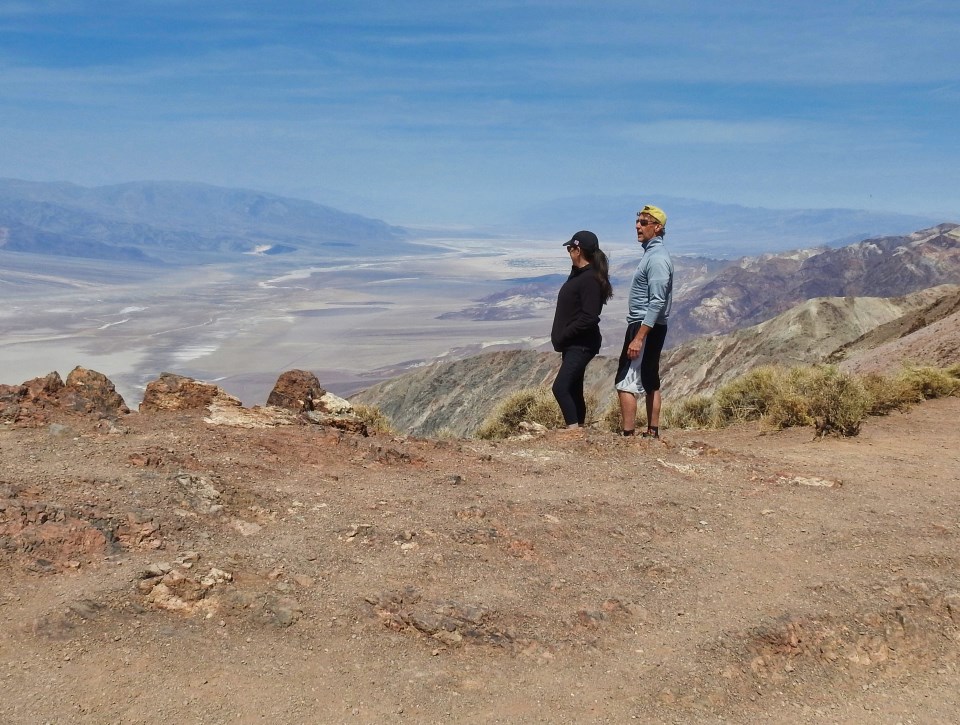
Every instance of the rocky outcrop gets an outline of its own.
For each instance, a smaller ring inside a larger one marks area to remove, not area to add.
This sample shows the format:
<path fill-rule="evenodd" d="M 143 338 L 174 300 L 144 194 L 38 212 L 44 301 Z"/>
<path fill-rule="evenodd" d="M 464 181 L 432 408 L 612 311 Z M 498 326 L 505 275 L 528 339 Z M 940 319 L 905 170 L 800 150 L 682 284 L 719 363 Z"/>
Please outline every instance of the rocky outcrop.
<path fill-rule="evenodd" d="M 367 426 L 356 414 L 352 405 L 347 401 L 324 390 L 314 374 L 303 370 L 291 370 L 281 374 L 267 400 L 268 409 L 277 408 L 300 415 L 304 420 L 315 424 L 332 427 L 349 432 L 367 435 Z"/>
<path fill-rule="evenodd" d="M 208 409 L 214 402 L 219 406 L 241 407 L 240 400 L 228 394 L 216 385 L 201 382 L 185 376 L 164 372 L 158 379 L 149 383 L 139 407 L 140 412 L 157 411 L 198 410 Z"/>
<path fill-rule="evenodd" d="M 101 373 L 78 366 L 71 371 L 65 384 L 57 372 L 29 380 L 19 385 L 0 385 L 0 422 L 7 422 L 23 427 L 38 427 L 47 424 L 55 417 L 72 414 L 99 420 L 115 420 L 120 416 L 130 412 L 111 381 Z"/>
<path fill-rule="evenodd" d="M 312 373 L 296 370 L 282 374 L 270 398 L 271 403 L 264 407 L 245 408 L 238 399 L 215 385 L 167 372 L 148 384 L 139 409 L 141 413 L 173 411 L 197 411 L 206 413 L 204 420 L 210 424 L 249 428 L 266 428 L 290 425 L 318 425 L 366 436 L 368 428 L 349 402 L 324 390 Z M 131 413 L 111 381 L 101 373 L 77 367 L 69 375 L 65 384 L 57 372 L 16 385 L 0 385 L 0 422 L 23 427 L 41 427 L 65 415 L 80 419 L 114 421 L 119 415 Z M 57 423 L 60 430 L 73 430 Z"/>
<path fill-rule="evenodd" d="M 302 370 L 290 370 L 281 374 L 267 399 L 267 405 L 279 407 L 298 413 L 315 410 L 315 405 L 326 393 L 313 373 Z"/>
<path fill-rule="evenodd" d="M 122 398 L 116 391 L 114 384 L 102 373 L 76 366 L 69 374 L 65 386 L 61 391 L 60 404 L 62 408 L 85 415 L 93 414 L 101 418 L 114 418 L 119 414 L 130 413 Z"/>

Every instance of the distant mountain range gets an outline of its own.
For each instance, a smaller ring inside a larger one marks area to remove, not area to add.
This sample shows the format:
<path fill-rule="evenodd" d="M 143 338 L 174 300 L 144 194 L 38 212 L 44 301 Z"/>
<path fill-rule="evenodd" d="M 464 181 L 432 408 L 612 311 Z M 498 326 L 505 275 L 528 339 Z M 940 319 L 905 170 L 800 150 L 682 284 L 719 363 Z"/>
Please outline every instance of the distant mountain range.
<path fill-rule="evenodd" d="M 828 249 L 746 258 L 692 284 L 686 283 L 676 299 L 671 318 L 671 337 L 674 343 L 709 334 L 724 333 L 763 321 L 808 299 L 830 296 L 859 296 L 896 297 L 937 285 L 960 283 L 960 225 L 943 224 L 907 235 L 872 238 L 837 249 Z"/>
<path fill-rule="evenodd" d="M 765 209 L 671 197 L 589 196 L 561 199 L 530 208 L 510 219 L 493 221 L 482 230 L 409 229 L 316 203 L 257 191 L 171 181 L 145 181 L 93 188 L 62 182 L 32 182 L 0 178 L 0 249 L 66 257 L 174 264 L 236 260 L 240 254 L 267 254 L 322 253 L 338 257 L 406 254 L 418 249 L 414 242 L 440 238 L 567 239 L 576 229 L 594 229 L 606 247 L 636 243 L 633 228 L 635 208 L 643 202 L 658 202 L 669 214 L 667 242 L 673 252 L 723 259 L 825 245 L 837 246 L 874 236 L 903 234 L 944 221 L 902 211 L 878 212 L 844 209 Z"/>
<path fill-rule="evenodd" d="M 341 256 L 392 255 L 411 248 L 409 231 L 378 221 L 311 202 L 286 198 L 260 192 L 180 182 L 137 182 L 91 189 L 67 183 L 40 183 L 3 179 L 0 183 L 0 250 L 69 257 L 184 264 L 237 259 L 240 254 L 279 254 L 306 251 Z"/>
<path fill-rule="evenodd" d="M 672 346 L 700 336 L 725 333 L 760 322 L 811 298 L 830 296 L 899 296 L 941 284 L 960 283 L 960 225 L 943 224 L 907 235 L 872 238 L 836 249 L 825 247 L 723 261 L 694 256 L 674 255 L 676 285 L 668 345 Z M 472 303 L 459 312 L 446 316 L 472 320 L 516 319 L 553 304 L 562 277 L 553 275 L 517 280 L 517 285 Z M 613 266 L 611 276 L 616 294 L 626 294 L 637 260 Z"/>
<path fill-rule="evenodd" d="M 526 209 L 497 229 L 502 232 L 520 236 L 531 235 L 535 238 L 567 238 L 577 229 L 589 229 L 597 233 L 603 246 L 635 242 L 635 212 L 646 203 L 661 206 L 668 215 L 667 242 L 673 252 L 729 259 L 747 255 L 823 246 L 840 246 L 869 237 L 904 234 L 945 221 L 943 217 L 937 218 L 904 210 L 870 211 L 851 209 L 769 209 L 658 195 L 654 191 L 648 196 L 581 196 L 559 199 Z"/>

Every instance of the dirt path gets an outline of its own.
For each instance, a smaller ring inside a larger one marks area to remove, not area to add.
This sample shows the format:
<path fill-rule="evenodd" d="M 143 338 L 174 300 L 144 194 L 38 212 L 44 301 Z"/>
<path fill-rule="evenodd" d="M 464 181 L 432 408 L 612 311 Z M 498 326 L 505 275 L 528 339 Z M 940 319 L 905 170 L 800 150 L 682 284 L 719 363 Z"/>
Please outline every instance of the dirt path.
<path fill-rule="evenodd" d="M 250 430 L 210 426 L 192 415 L 130 415 L 122 433 L 100 433 L 80 420 L 36 430 L 0 429 L 0 723 L 628 722 L 953 723 L 960 718 L 960 402 L 950 398 L 867 423 L 858 439 L 813 441 L 810 429 L 765 434 L 753 426 L 717 432 L 674 432 L 659 444 L 593 433 L 581 442 L 558 437 L 498 443 L 354 437 L 301 428 Z"/>

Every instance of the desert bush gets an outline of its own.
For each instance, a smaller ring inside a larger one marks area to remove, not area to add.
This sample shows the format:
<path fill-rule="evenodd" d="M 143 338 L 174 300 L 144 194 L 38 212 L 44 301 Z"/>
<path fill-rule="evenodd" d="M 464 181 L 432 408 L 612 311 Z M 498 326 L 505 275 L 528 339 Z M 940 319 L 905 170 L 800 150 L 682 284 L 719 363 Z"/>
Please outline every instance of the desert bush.
<path fill-rule="evenodd" d="M 767 408 L 763 416 L 764 423 L 776 429 L 781 430 L 790 427 L 799 427 L 815 424 L 811 409 L 811 402 L 819 393 L 822 388 L 824 377 L 829 375 L 832 368 L 818 365 L 776 369 L 779 375 L 768 388 Z"/>
<path fill-rule="evenodd" d="M 819 374 L 811 379 L 813 386 L 809 395 L 809 413 L 814 420 L 817 433 L 821 437 L 828 434 L 834 434 L 842 436 L 854 436 L 858 434 L 863 421 L 868 414 L 873 402 L 872 398 L 859 378 L 830 366 L 817 367 Z"/>
<path fill-rule="evenodd" d="M 790 392 L 801 396 L 808 397 L 816 391 L 822 382 L 825 371 L 833 369 L 828 366 L 820 365 L 806 365 L 793 367 L 783 371 L 783 385 Z"/>
<path fill-rule="evenodd" d="M 668 427 L 687 429 L 696 428 L 710 428 L 716 426 L 717 420 L 713 397 L 704 395 L 693 395 L 670 405 L 665 405 L 662 412 L 662 422 Z"/>
<path fill-rule="evenodd" d="M 557 403 L 549 389 L 541 388 L 536 390 L 528 389 L 514 393 L 500 403 L 496 407 L 475 433 L 478 438 L 489 440 L 505 438 L 519 433 L 519 427 L 521 422 L 538 423 L 548 428 L 557 428 L 565 425 Z"/>
<path fill-rule="evenodd" d="M 759 367 L 720 387 L 714 395 L 714 407 L 717 423 L 721 425 L 759 419 L 765 415 L 771 401 L 780 395 L 783 385 L 784 372 L 782 368 L 768 365 Z"/>
<path fill-rule="evenodd" d="M 882 415 L 894 410 L 902 410 L 923 399 L 960 394 L 960 363 L 947 368 L 911 367 L 892 378 L 875 373 L 858 376 L 842 372 L 834 366 L 817 365 L 788 368 L 773 365 L 761 366 L 721 386 L 714 395 L 695 395 L 664 405 L 661 416 L 662 427 L 681 428 L 723 427 L 732 423 L 759 420 L 778 429 L 800 426 L 814 425 L 819 435 L 856 436 L 867 415 Z M 549 388 L 516 392 L 500 404 L 477 431 L 477 437 L 487 439 L 503 438 L 518 434 L 520 422 L 538 423 L 548 428 L 558 428 L 564 425 L 558 406 Z M 615 432 L 622 430 L 619 403 L 615 395 L 595 419 L 600 429 Z M 637 429 L 646 427 L 643 395 L 638 400 Z M 596 401 L 589 400 L 588 411 L 597 408 Z"/>
<path fill-rule="evenodd" d="M 960 381 L 956 375 L 951 374 L 950 369 L 942 369 L 930 367 L 910 367 L 901 372 L 899 378 L 908 389 L 913 392 L 918 402 L 927 399 L 952 396 L 960 394 Z"/>
<path fill-rule="evenodd" d="M 392 423 L 389 419 L 378 407 L 361 404 L 355 404 L 353 407 L 354 413 L 363 421 L 367 428 L 368 432 L 375 434 L 391 435 L 395 433 Z"/>
<path fill-rule="evenodd" d="M 810 407 L 810 399 L 806 393 L 785 387 L 772 399 L 768 402 L 767 409 L 762 420 L 767 424 L 778 430 L 790 427 L 799 427 L 814 424 L 814 419 L 811 414 Z"/>
<path fill-rule="evenodd" d="M 868 414 L 873 415 L 885 415 L 894 410 L 904 411 L 914 402 L 917 402 L 917 395 L 905 379 L 899 376 L 892 378 L 879 373 L 867 373 L 860 377 L 861 382 L 871 399 L 871 404 Z"/>

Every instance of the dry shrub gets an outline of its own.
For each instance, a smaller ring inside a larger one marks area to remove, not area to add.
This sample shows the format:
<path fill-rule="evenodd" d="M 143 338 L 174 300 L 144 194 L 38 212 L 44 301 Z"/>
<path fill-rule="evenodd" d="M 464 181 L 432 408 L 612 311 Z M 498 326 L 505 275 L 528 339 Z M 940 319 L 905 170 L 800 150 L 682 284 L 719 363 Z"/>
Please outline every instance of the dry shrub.
<path fill-rule="evenodd" d="M 809 404 L 809 411 L 815 422 L 817 433 L 821 437 L 828 434 L 843 436 L 854 436 L 858 434 L 863 421 L 868 414 L 873 402 L 871 395 L 858 377 L 841 371 L 831 366 L 816 367 L 817 375 L 811 377 L 810 381 L 813 385 L 810 391 Z"/>
<path fill-rule="evenodd" d="M 913 392 L 917 401 L 935 398 L 953 396 L 960 394 L 960 381 L 957 376 L 951 373 L 952 368 L 946 369 L 941 369 L 930 367 L 910 367 L 900 373 L 899 378 L 907 388 Z"/>
<path fill-rule="evenodd" d="M 872 400 L 869 415 L 885 415 L 894 410 L 902 411 L 908 409 L 912 403 L 917 402 L 917 395 L 905 379 L 901 377 L 891 378 L 879 373 L 868 373 L 861 376 L 860 380 Z"/>
<path fill-rule="evenodd" d="M 774 398 L 768 404 L 767 410 L 763 418 L 764 422 L 777 429 L 810 425 L 814 423 L 814 419 L 811 415 L 809 398 L 804 394 L 791 389 L 784 389 Z"/>
<path fill-rule="evenodd" d="M 395 433 L 391 420 L 377 407 L 361 404 L 354 404 L 353 409 L 354 413 L 363 421 L 366 426 L 369 433 L 376 434 L 391 435 Z"/>
<path fill-rule="evenodd" d="M 723 427 L 732 423 L 759 420 L 779 429 L 796 426 L 815 425 L 818 435 L 856 436 L 866 415 L 880 415 L 907 408 L 912 403 L 931 398 L 960 395 L 960 363 L 945 369 L 926 367 L 908 368 L 893 379 L 873 372 L 861 377 L 842 372 L 833 366 L 820 365 L 785 368 L 774 365 L 761 366 L 720 387 L 713 396 L 695 395 L 663 407 L 662 414 L 663 427 L 686 428 Z M 504 438 L 518 433 L 520 422 L 538 423 L 548 428 L 563 427 L 564 421 L 550 389 L 542 389 L 516 392 L 500 404 L 477 431 L 477 437 L 487 439 Z M 619 403 L 615 395 L 597 419 L 601 429 L 617 433 L 622 429 Z M 643 395 L 638 401 L 637 428 L 646 426 Z M 597 407 L 595 401 L 588 401 L 588 409 Z"/>
<path fill-rule="evenodd" d="M 757 420 L 765 415 L 771 402 L 781 395 L 784 383 L 784 371 L 780 367 L 768 365 L 759 367 L 720 387 L 714 395 L 714 407 L 717 423 L 722 426 L 732 423 Z"/>
<path fill-rule="evenodd" d="M 810 365 L 808 366 L 797 366 L 784 371 L 784 385 L 792 393 L 808 398 L 815 393 L 821 382 L 826 370 L 835 369 L 820 365 Z"/>
<path fill-rule="evenodd" d="M 663 406 L 662 419 L 666 426 L 684 429 L 717 427 L 717 417 L 712 396 L 700 395 L 693 395 L 669 406 Z"/>
<path fill-rule="evenodd" d="M 526 389 L 512 394 L 498 405 L 475 433 L 478 438 L 487 440 L 507 438 L 520 432 L 520 422 L 537 423 L 547 428 L 557 428 L 566 426 L 551 390 L 544 388 L 534 390 Z"/>

